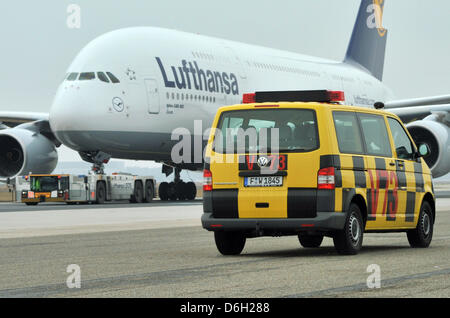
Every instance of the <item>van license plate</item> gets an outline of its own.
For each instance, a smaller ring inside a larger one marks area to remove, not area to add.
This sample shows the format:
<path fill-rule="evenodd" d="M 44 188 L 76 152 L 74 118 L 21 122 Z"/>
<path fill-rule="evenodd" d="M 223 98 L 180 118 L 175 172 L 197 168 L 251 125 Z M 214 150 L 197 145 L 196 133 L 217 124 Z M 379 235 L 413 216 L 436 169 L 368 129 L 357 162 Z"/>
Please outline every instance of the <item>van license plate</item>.
<path fill-rule="evenodd" d="M 279 187 L 283 186 L 283 177 L 281 176 L 262 176 L 260 177 L 245 177 L 244 182 L 244 186 L 247 187 Z"/>

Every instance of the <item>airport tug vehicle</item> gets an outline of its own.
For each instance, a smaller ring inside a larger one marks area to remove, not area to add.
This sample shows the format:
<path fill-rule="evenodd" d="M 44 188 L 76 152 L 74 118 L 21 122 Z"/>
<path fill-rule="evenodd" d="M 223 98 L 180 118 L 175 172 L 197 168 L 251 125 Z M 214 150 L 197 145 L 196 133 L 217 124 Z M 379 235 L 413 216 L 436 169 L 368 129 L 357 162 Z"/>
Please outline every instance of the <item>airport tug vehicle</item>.
<path fill-rule="evenodd" d="M 406 128 L 397 116 L 381 110 L 342 105 L 344 92 L 317 91 L 261 92 L 244 95 L 243 104 L 219 108 L 215 118 L 207 147 L 203 191 L 204 195 L 202 225 L 206 230 L 213 231 L 217 248 L 224 255 L 240 254 L 248 237 L 297 235 L 301 245 L 307 248 L 319 248 L 325 235 L 332 238 L 336 249 L 339 254 L 357 254 L 361 249 L 364 232 L 406 232 L 411 247 L 428 247 L 432 239 L 435 216 L 435 198 L 430 170 L 423 158 L 431 152 L 426 144 L 416 146 Z"/>
<path fill-rule="evenodd" d="M 123 173 L 114 173 L 111 175 L 100 174 L 78 175 L 60 174 L 56 175 L 48 174 L 31 174 L 25 177 L 29 180 L 30 185 L 30 189 L 22 191 L 22 202 L 28 205 L 36 205 L 41 202 L 64 202 L 68 204 L 85 203 L 93 203 L 102 204 L 106 201 L 119 200 L 128 200 L 134 203 L 138 203 L 151 202 L 155 196 L 156 183 L 154 177 L 144 177 Z"/>

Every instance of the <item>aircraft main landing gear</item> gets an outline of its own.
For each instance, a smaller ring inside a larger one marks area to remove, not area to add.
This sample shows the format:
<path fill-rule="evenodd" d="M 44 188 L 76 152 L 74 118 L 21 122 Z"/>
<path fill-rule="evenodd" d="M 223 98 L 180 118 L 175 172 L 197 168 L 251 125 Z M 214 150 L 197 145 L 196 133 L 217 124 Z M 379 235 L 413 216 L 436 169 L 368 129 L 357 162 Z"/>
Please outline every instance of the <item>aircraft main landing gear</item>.
<path fill-rule="evenodd" d="M 159 186 L 159 196 L 162 201 L 166 201 L 171 200 L 171 201 L 180 200 L 194 200 L 196 196 L 197 191 L 196 186 L 194 182 L 186 182 L 182 181 L 180 177 L 181 169 L 179 168 L 174 168 L 175 176 L 174 181 L 169 183 L 167 182 L 162 182 Z"/>

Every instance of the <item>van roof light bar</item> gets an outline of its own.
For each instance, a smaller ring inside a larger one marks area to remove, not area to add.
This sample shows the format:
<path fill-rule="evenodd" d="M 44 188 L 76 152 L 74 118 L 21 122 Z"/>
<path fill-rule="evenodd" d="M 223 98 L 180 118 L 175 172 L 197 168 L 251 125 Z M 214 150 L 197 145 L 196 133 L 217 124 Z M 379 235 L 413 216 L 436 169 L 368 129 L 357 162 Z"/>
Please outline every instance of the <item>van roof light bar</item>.
<path fill-rule="evenodd" d="M 310 90 L 306 91 L 271 91 L 251 93 L 243 95 L 243 103 L 254 103 L 277 102 L 309 102 L 332 103 L 342 102 L 345 101 L 345 95 L 343 91 L 315 90 Z"/>

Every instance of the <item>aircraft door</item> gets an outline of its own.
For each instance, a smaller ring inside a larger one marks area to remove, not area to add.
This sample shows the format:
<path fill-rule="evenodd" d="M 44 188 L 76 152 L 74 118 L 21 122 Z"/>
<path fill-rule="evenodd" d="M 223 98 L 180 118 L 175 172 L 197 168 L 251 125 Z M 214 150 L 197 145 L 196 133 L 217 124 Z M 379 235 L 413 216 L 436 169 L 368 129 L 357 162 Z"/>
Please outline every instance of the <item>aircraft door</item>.
<path fill-rule="evenodd" d="M 159 92 L 157 82 L 155 79 L 151 79 L 147 78 L 148 79 L 144 79 L 147 98 L 148 112 L 151 114 L 158 114 L 160 111 L 160 107 Z"/>

